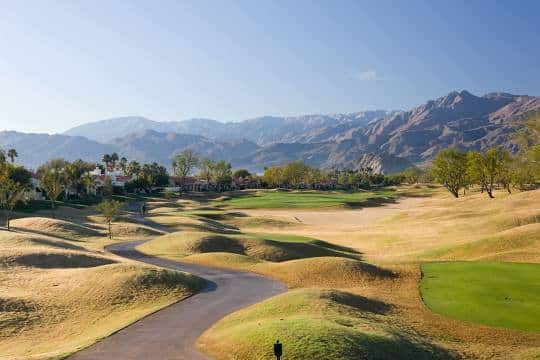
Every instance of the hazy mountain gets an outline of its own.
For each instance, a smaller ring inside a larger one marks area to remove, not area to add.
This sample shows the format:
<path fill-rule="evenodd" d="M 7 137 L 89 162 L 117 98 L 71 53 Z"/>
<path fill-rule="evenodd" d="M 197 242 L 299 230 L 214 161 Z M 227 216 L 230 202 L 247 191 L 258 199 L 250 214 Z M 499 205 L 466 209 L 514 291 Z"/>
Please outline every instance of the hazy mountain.
<path fill-rule="evenodd" d="M 72 128 L 63 133 L 64 135 L 75 136 L 83 136 L 89 139 L 101 142 L 109 142 L 115 138 L 124 136 L 128 134 L 150 129 L 163 132 L 174 131 L 170 126 L 172 124 L 154 121 L 143 117 L 135 116 L 125 117 L 113 118 L 85 124 Z"/>
<path fill-rule="evenodd" d="M 2 131 L 0 134 L 0 148 L 5 149 L 15 148 L 20 156 L 15 160 L 19 163 L 34 169 L 45 161 L 55 158 L 64 158 L 68 160 L 74 160 L 80 158 L 89 161 L 96 161 L 101 159 L 102 154 L 113 152 L 118 150 L 115 146 L 96 142 L 83 137 L 78 137 L 62 135 L 34 134 L 29 134 L 10 131 Z"/>
<path fill-rule="evenodd" d="M 217 160 L 225 160 L 234 162 L 234 160 L 247 154 L 256 152 L 259 148 L 255 143 L 246 140 L 232 141 L 220 141 L 212 140 L 198 135 L 171 133 L 163 133 L 150 130 L 146 130 L 113 140 L 121 153 L 131 159 L 135 159 L 141 162 L 151 162 L 155 161 L 166 166 L 170 166 L 172 156 L 184 150 L 188 149 L 192 150 L 201 156 Z"/>
<path fill-rule="evenodd" d="M 63 134 L 68 135 L 84 136 L 90 139 L 102 142 L 109 142 L 116 138 L 125 136 L 131 133 L 147 130 L 152 130 L 160 132 L 172 132 L 199 135 L 212 139 L 221 140 L 237 140 L 246 139 L 261 145 L 266 145 L 278 142 L 297 142 L 312 134 L 319 134 L 318 140 L 326 140 L 339 133 L 340 129 L 335 127 L 357 128 L 365 125 L 377 118 L 381 118 L 387 115 L 386 111 L 378 110 L 346 114 L 324 115 L 308 115 L 296 117 L 275 117 L 267 116 L 236 122 L 225 123 L 209 119 L 192 119 L 175 122 L 159 122 L 140 117 L 128 117 L 116 118 L 85 124 L 68 130 Z"/>
<path fill-rule="evenodd" d="M 475 96 L 466 91 L 452 93 L 405 112 L 394 113 L 365 127 L 350 130 L 337 137 L 336 141 L 341 142 L 346 141 L 352 143 L 352 147 L 364 152 L 378 152 L 403 157 L 415 163 L 427 161 L 441 149 L 451 146 L 467 149 L 480 149 L 495 145 L 504 145 L 511 148 L 510 136 L 515 130 L 515 119 L 529 112 L 540 110 L 540 97 L 522 96 L 500 93 L 491 93 L 481 97 Z"/>
<path fill-rule="evenodd" d="M 311 165 L 329 168 L 370 166 L 378 171 L 389 172 L 399 171 L 413 164 L 423 164 L 441 149 L 452 146 L 468 149 L 479 149 L 501 144 L 512 149 L 510 137 L 515 130 L 515 120 L 528 112 L 540 110 L 540 98 L 502 93 L 492 93 L 481 96 L 476 96 L 466 91 L 454 92 L 407 111 L 375 111 L 349 114 L 327 115 L 309 115 L 297 117 L 263 117 L 235 123 L 224 123 L 207 119 L 195 119 L 179 122 L 158 122 L 138 117 L 112 119 L 85 125 L 69 130 L 66 134 L 81 134 L 110 143 L 102 143 L 82 137 L 59 135 L 25 134 L 10 132 L 0 132 L 0 148 L 18 148 L 21 163 L 33 166 L 53 157 L 80 158 L 98 161 L 103 153 L 115 151 L 124 156 L 143 162 L 155 161 L 170 167 L 171 156 L 185 149 L 191 149 L 203 156 L 218 160 L 228 160 L 236 167 L 243 167 L 260 172 L 265 166 L 278 165 L 294 160 L 301 160 Z"/>

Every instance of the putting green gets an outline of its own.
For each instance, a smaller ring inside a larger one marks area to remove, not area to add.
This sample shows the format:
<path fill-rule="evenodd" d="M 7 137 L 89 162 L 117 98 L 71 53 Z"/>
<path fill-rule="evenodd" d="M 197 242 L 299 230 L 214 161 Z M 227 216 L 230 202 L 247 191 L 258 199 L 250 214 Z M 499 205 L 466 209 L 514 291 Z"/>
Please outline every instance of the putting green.
<path fill-rule="evenodd" d="M 422 264 L 423 277 L 419 288 L 424 302 L 433 311 L 457 319 L 492 326 L 510 328 L 534 332 L 540 332 L 540 264 L 477 262 L 445 262 Z"/>
<path fill-rule="evenodd" d="M 223 200 L 216 201 L 217 204 L 225 204 L 231 207 L 242 209 L 271 208 L 307 208 L 344 207 L 359 207 L 369 205 L 381 204 L 394 198 L 396 195 L 395 191 L 387 190 L 350 192 L 340 191 L 309 191 L 262 191 L 254 193 L 247 193 L 230 197 Z"/>

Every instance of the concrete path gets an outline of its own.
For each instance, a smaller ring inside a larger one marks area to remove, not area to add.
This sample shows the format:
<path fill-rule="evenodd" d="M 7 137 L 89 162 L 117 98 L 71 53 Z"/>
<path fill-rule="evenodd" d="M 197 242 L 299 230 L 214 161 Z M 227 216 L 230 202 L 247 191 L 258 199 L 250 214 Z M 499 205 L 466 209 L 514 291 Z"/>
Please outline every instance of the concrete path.
<path fill-rule="evenodd" d="M 194 345 L 199 336 L 214 323 L 230 313 L 278 294 L 285 292 L 287 288 L 284 284 L 260 275 L 176 262 L 147 255 L 137 251 L 135 247 L 143 243 L 143 240 L 110 245 L 107 250 L 117 255 L 166 268 L 174 269 L 188 272 L 204 278 L 208 281 L 206 288 L 201 292 L 185 300 L 168 307 L 133 324 L 90 347 L 72 355 L 69 360 L 98 359 L 180 359 L 191 360 L 208 359 L 208 357 L 197 351 Z"/>

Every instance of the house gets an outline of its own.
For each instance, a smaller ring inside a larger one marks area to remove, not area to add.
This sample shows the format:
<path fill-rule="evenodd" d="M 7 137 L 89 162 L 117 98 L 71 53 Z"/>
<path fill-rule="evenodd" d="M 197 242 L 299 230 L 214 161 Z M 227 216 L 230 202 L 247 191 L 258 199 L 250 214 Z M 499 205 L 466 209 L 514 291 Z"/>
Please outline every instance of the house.
<path fill-rule="evenodd" d="M 36 173 L 32 173 L 31 181 L 32 183 L 32 189 L 28 192 L 28 196 L 29 200 L 44 200 L 46 199 L 42 190 L 40 187 L 40 183 L 41 175 L 40 175 Z"/>
<path fill-rule="evenodd" d="M 197 192 L 208 191 L 211 189 L 211 185 L 208 181 L 191 176 L 189 176 L 184 179 L 180 177 L 176 176 L 169 176 L 169 188 L 176 188 L 176 191 Z"/>
<path fill-rule="evenodd" d="M 93 171 L 89 172 L 89 175 L 94 178 L 97 187 L 103 187 L 106 177 L 110 178 L 113 187 L 117 187 L 124 188 L 126 183 L 132 180 L 136 179 L 136 175 L 131 176 L 133 177 L 126 176 L 124 172 L 120 170 L 115 170 L 111 171 L 105 170 L 104 174 L 101 169 L 102 168 L 96 167 Z"/>

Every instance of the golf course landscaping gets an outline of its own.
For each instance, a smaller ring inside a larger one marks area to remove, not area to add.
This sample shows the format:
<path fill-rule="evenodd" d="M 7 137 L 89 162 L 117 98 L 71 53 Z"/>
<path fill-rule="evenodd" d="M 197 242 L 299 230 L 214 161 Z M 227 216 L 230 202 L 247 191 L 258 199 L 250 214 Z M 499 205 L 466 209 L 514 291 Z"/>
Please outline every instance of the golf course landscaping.
<path fill-rule="evenodd" d="M 442 263 L 427 263 L 422 265 L 423 276 L 420 288 L 423 300 L 430 309 L 441 314 L 465 321 L 478 323 L 496 327 L 510 328 L 533 332 L 540 332 L 540 264 L 505 263 L 485 262 L 444 262 Z"/>
<path fill-rule="evenodd" d="M 340 191 L 323 192 L 319 191 L 295 191 L 279 190 L 277 191 L 268 191 L 246 192 L 242 194 L 235 194 L 217 199 L 214 203 L 216 205 L 224 205 L 231 208 L 246 209 L 297 208 L 312 209 L 323 208 L 354 208 L 364 206 L 368 206 L 379 203 L 380 204 L 391 201 L 397 197 L 397 193 L 391 190 L 361 191 L 352 192 Z"/>
<path fill-rule="evenodd" d="M 282 284 L 288 291 L 235 311 L 231 310 L 203 329 L 188 346 L 217 359 L 265 359 L 277 338 L 283 343 L 286 359 L 359 359 L 412 359 L 496 358 L 534 359 L 540 355 L 540 286 L 539 191 L 500 195 L 488 201 L 475 192 L 456 200 L 440 189 L 402 188 L 383 191 L 350 193 L 255 191 L 163 198 L 147 198 L 148 215 L 144 220 L 127 213 L 113 223 L 113 240 L 106 239 L 106 225 L 91 205 L 80 209 L 60 207 L 56 219 L 46 218 L 47 212 L 20 214 L 13 222 L 14 232 L 0 232 L 2 255 L 0 298 L 2 302 L 2 352 L 8 359 L 60 357 L 88 346 L 119 329 L 166 306 L 189 297 L 189 306 L 195 306 L 204 282 L 196 276 L 127 259 L 104 248 L 109 245 L 120 247 L 137 241 L 134 249 L 149 257 L 149 264 L 178 264 L 178 268 L 194 266 L 198 273 L 218 274 L 222 268 L 226 277 L 215 277 L 221 288 L 200 293 L 206 301 L 227 301 L 227 279 L 249 279 L 251 272 Z M 229 268 L 243 273 L 227 273 Z M 121 343 L 113 339 L 107 346 Z M 180 323 L 186 314 L 178 313 Z M 214 302 L 204 305 L 215 308 Z"/>

